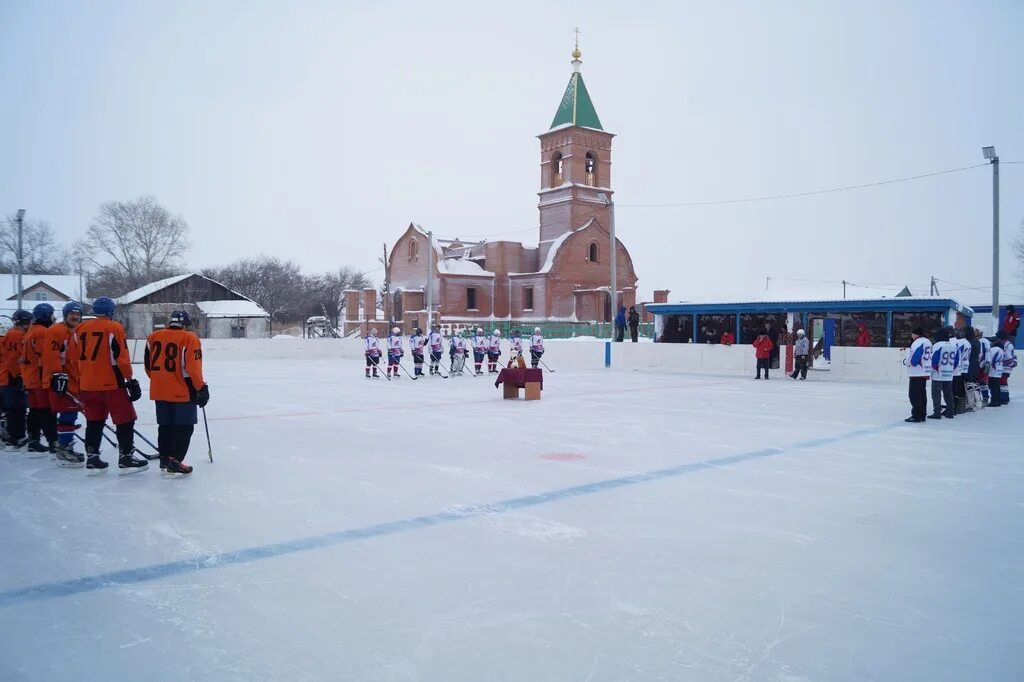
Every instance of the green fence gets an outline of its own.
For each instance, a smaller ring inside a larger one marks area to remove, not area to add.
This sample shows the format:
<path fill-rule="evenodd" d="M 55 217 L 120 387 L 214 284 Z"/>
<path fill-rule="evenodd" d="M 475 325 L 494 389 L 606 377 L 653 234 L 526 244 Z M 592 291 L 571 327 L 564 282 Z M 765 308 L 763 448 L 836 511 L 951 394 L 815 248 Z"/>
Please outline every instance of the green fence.
<path fill-rule="evenodd" d="M 478 321 L 468 320 L 464 322 L 442 323 L 458 328 L 463 324 L 468 331 L 480 326 L 488 334 L 494 329 L 499 329 L 504 337 L 509 338 L 513 329 L 518 330 L 522 336 L 527 336 L 533 333 L 534 328 L 540 327 L 542 335 L 547 339 L 564 339 L 580 337 L 595 337 L 599 339 L 612 340 L 614 332 L 614 323 L 560 322 L 490 321 L 486 320 Z M 639 338 L 650 338 L 653 333 L 654 323 L 641 323 L 638 328 Z M 625 339 L 629 340 L 629 330 L 627 326 Z"/>

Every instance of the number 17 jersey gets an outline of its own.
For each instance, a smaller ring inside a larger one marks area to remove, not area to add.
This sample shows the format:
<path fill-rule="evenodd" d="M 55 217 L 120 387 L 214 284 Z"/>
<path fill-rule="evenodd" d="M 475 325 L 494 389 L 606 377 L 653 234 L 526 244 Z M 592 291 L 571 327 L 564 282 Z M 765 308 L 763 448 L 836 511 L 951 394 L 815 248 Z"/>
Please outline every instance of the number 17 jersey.
<path fill-rule="evenodd" d="M 191 398 L 188 382 L 197 390 L 206 385 L 203 376 L 201 342 L 195 334 L 183 329 L 167 328 L 153 332 L 147 339 L 144 361 L 145 370 L 150 379 L 150 399 L 171 402 L 189 402 Z"/>

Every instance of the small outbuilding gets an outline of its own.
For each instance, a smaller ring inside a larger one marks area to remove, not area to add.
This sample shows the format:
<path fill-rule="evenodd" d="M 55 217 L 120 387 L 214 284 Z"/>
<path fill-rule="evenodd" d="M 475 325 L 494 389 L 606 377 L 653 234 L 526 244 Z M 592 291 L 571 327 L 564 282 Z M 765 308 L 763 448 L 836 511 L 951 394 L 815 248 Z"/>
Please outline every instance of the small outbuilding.
<path fill-rule="evenodd" d="M 266 338 L 269 334 L 270 315 L 254 301 L 214 280 L 197 273 L 188 273 L 153 282 L 115 299 L 118 305 L 117 317 L 124 325 L 129 338 L 145 338 L 155 329 L 164 326 L 170 313 L 177 308 L 187 310 L 193 318 L 193 330 L 202 338 Z"/>

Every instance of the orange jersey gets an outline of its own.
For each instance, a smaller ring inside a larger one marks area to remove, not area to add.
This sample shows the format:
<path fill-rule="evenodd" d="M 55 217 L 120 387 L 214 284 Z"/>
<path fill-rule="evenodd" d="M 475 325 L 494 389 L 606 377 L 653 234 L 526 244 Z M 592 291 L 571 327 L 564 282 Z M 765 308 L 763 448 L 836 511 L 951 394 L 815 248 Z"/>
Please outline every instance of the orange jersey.
<path fill-rule="evenodd" d="M 42 324 L 36 323 L 31 325 L 24 337 L 22 360 L 22 377 L 26 389 L 33 389 L 48 388 L 49 384 L 48 377 L 44 383 L 43 377 L 42 358 L 44 349 L 46 345 L 46 338 L 49 328 Z"/>
<path fill-rule="evenodd" d="M 73 342 L 69 355 L 71 364 L 75 367 L 82 391 L 102 391 L 113 390 L 123 387 L 125 381 L 133 377 L 130 356 L 127 348 L 125 331 L 121 324 L 106 318 L 97 318 L 84 321 L 75 329 Z"/>
<path fill-rule="evenodd" d="M 18 327 L 14 327 L 4 336 L 4 367 L 10 379 L 21 376 L 25 331 Z"/>
<path fill-rule="evenodd" d="M 77 367 L 69 361 L 68 355 L 73 343 L 73 331 L 63 322 L 54 323 L 47 331 L 43 351 L 43 380 L 48 383 L 53 374 L 63 372 L 69 375 L 69 390 L 76 395 L 80 389 L 77 373 Z"/>
<path fill-rule="evenodd" d="M 8 373 L 6 369 L 6 364 L 4 360 L 5 356 L 4 352 L 5 350 L 5 335 L 0 333 L 0 387 L 8 386 Z"/>
<path fill-rule="evenodd" d="M 201 389 L 205 384 L 203 376 L 201 342 L 195 334 L 184 329 L 168 328 L 153 332 L 147 339 L 145 355 L 145 370 L 150 379 L 150 399 L 174 402 L 189 402 L 190 393 L 185 379 L 189 379 L 196 390 Z"/>

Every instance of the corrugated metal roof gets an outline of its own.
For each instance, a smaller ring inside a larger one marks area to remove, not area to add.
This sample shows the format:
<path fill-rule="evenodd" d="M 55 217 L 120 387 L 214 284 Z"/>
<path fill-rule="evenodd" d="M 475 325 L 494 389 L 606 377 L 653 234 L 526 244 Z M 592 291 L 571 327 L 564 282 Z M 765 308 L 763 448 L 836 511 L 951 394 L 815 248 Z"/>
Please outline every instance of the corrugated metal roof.
<path fill-rule="evenodd" d="M 801 312 L 885 311 L 939 310 L 954 309 L 969 315 L 973 314 L 970 308 L 951 298 L 938 296 L 917 296 L 915 297 L 890 297 L 857 299 L 757 300 L 709 302 L 688 302 L 648 304 L 646 308 L 655 314 L 691 314 Z"/>

